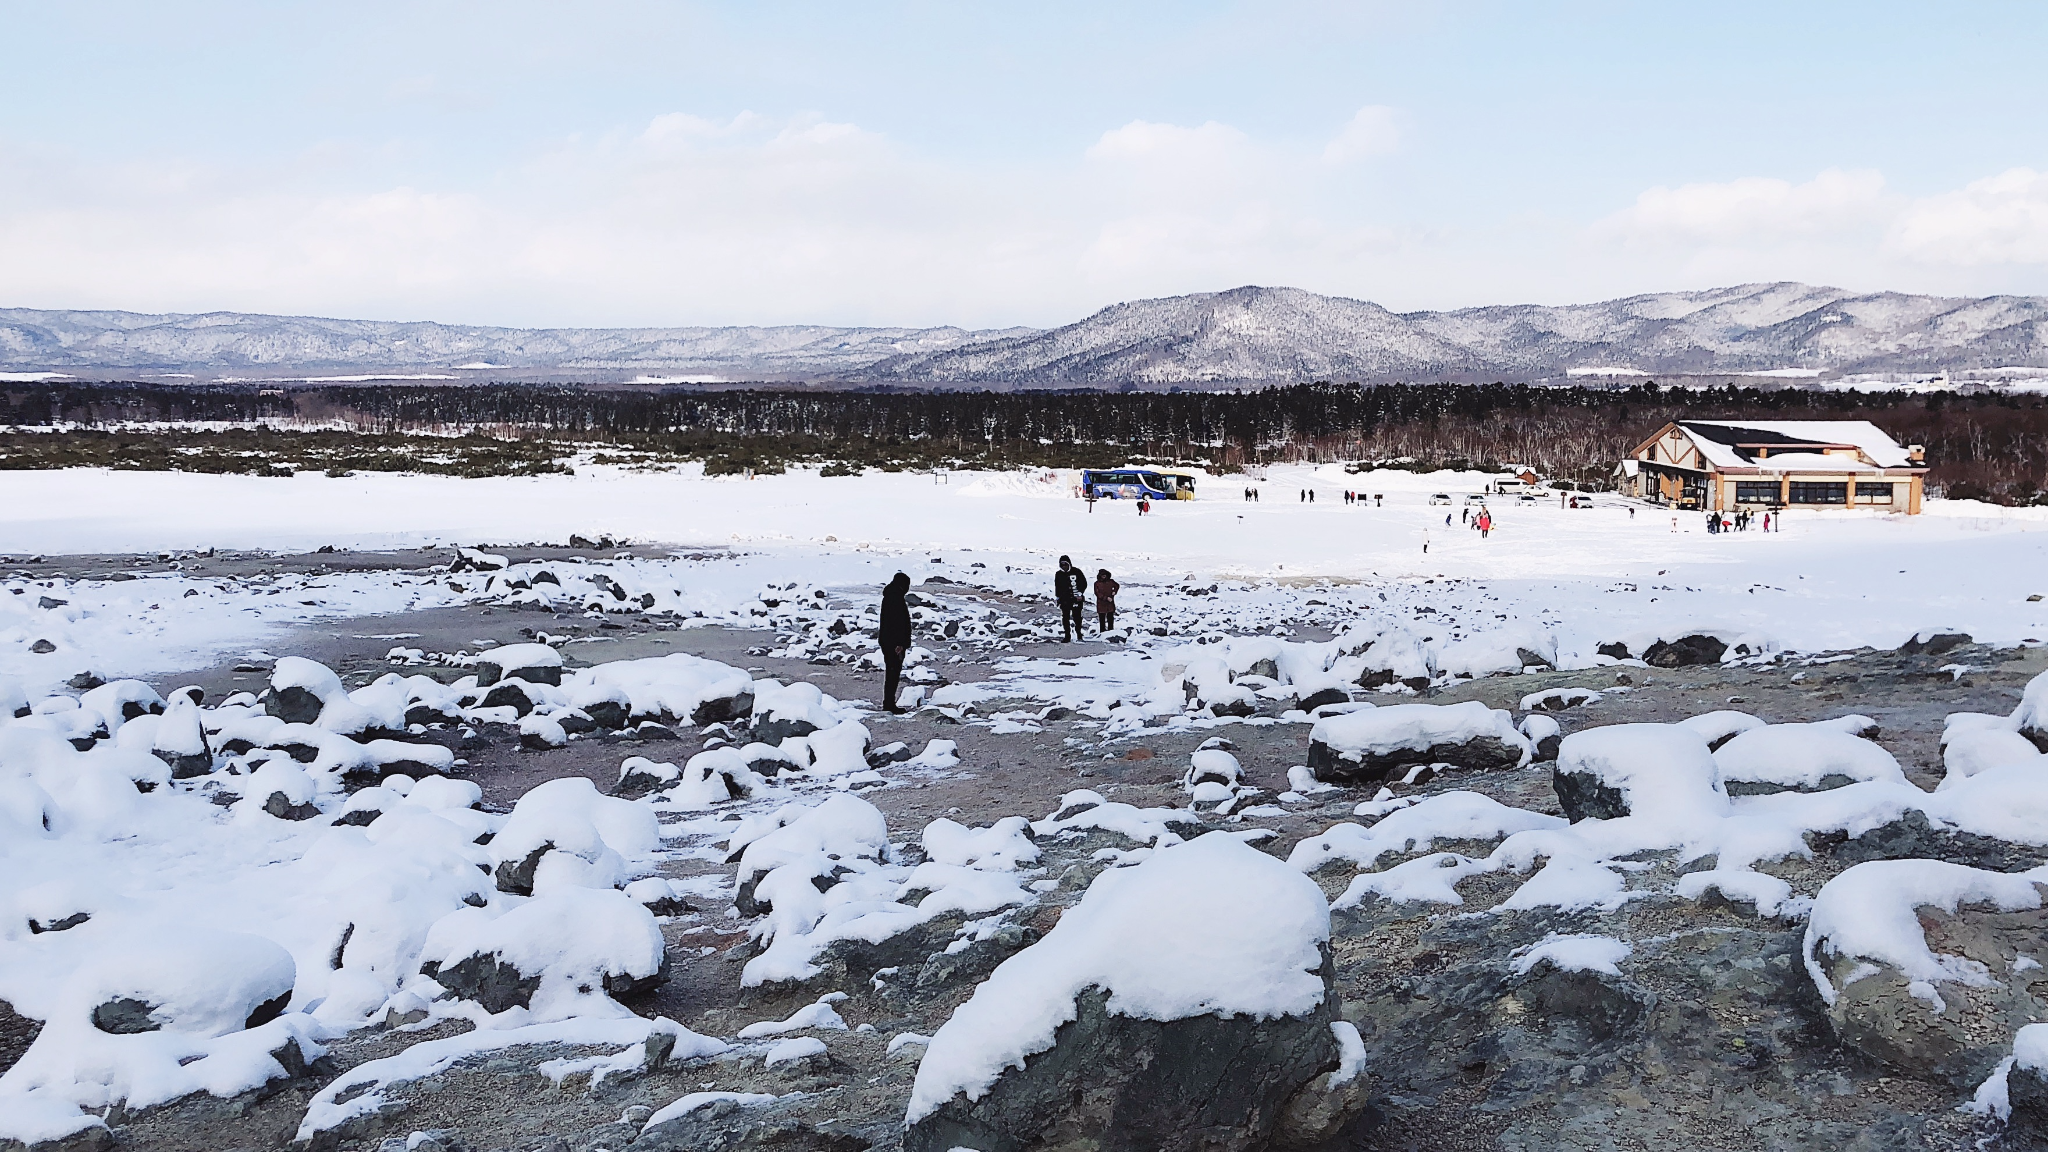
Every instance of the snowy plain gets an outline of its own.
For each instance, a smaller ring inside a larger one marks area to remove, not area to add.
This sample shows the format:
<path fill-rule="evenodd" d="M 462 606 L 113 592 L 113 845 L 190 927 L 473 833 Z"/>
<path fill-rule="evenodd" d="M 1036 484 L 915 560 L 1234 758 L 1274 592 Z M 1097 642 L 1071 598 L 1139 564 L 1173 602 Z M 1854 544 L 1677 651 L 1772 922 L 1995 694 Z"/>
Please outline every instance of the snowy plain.
<path fill-rule="evenodd" d="M 1324 581 L 1429 604 L 1448 621 L 1537 620 L 1569 639 L 1710 626 L 1804 653 L 1895 645 L 1918 630 L 1956 629 L 1997 645 L 2048 638 L 2048 574 L 2048 511 L 1931 500 L 1920 517 L 1857 511 L 1793 511 L 1780 531 L 1708 535 L 1700 518 L 1600 497 L 1592 509 L 1565 509 L 1553 493 L 1533 504 L 1494 498 L 1495 531 L 1486 539 L 1460 525 L 1459 509 L 1427 503 L 1431 494 L 1479 492 L 1481 474 L 1345 473 L 1341 466 L 1268 468 L 1260 482 L 1209 476 L 1197 501 L 1163 504 L 1142 519 L 1131 502 L 1101 501 L 1091 512 L 1051 473 L 870 473 L 860 478 L 821 478 L 811 471 L 745 479 L 583 465 L 575 476 L 475 479 L 390 475 L 257 477 L 80 470 L 0 473 L 0 555 L 149 553 L 214 548 L 301 551 L 564 541 L 570 534 L 738 552 L 738 561 L 675 562 L 688 607 L 710 614 L 751 598 L 764 583 L 794 580 L 868 594 L 900 566 L 921 580 L 937 557 L 995 588 L 1045 593 L 1058 555 L 1115 572 L 1130 606 L 1174 588 L 1224 583 L 1246 607 L 1316 598 Z M 445 583 L 390 574 L 295 577 L 256 591 L 168 574 L 133 583 L 67 582 L 61 594 L 106 675 L 166 671 L 258 643 L 295 620 L 383 613 L 463 602 Z M 0 675 L 36 676 L 25 649 L 41 636 L 27 612 L 49 589 L 0 600 Z M 1345 506 L 1345 489 L 1382 496 L 1380 506 Z M 1256 504 L 1240 499 L 1247 485 L 1262 491 Z"/>

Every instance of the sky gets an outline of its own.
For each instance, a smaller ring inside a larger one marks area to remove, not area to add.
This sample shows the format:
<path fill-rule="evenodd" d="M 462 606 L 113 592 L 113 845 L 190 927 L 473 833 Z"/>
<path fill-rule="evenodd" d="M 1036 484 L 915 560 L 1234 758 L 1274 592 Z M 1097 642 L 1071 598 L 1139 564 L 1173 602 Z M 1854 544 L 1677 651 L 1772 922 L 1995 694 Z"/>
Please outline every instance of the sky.
<path fill-rule="evenodd" d="M 756 324 L 1053 326 L 1123 300 L 1268 283 L 1372 300 L 1401 311 L 1519 302 L 1565 303 L 1764 280 L 1961 295 L 2048 291 L 2048 6 L 2029 2 L 1594 2 L 848 4 L 540 3 L 0 3 L 0 307 L 263 312 L 525 326 Z"/>

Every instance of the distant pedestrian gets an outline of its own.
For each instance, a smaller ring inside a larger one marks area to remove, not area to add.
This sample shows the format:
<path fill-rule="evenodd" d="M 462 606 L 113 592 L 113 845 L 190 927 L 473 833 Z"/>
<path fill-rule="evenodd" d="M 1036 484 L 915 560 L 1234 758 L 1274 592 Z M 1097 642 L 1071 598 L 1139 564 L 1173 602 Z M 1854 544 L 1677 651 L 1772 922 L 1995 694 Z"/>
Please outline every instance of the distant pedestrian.
<path fill-rule="evenodd" d="M 907 603 L 910 580 L 907 574 L 899 571 L 884 588 L 880 609 L 879 640 L 884 658 L 885 674 L 883 705 L 889 713 L 899 713 L 903 711 L 897 704 L 901 674 L 908 647 L 912 640 L 912 623 Z"/>
<path fill-rule="evenodd" d="M 1099 570 L 1094 585 L 1094 589 L 1098 618 L 1098 633 L 1106 633 L 1115 627 L 1115 619 L 1116 609 L 1115 598 L 1120 589 L 1120 584 L 1114 580 L 1109 570 L 1105 568 Z"/>
<path fill-rule="evenodd" d="M 1450 526 L 1452 517 L 1448 511 L 1445 516 L 1445 526 Z"/>
<path fill-rule="evenodd" d="M 1307 493 L 1309 502 L 1315 502 L 1316 497 L 1315 490 L 1311 489 Z"/>
<path fill-rule="evenodd" d="M 1306 502 L 1308 498 L 1308 493 L 1306 489 L 1299 490 L 1299 502 Z"/>
<path fill-rule="evenodd" d="M 1463 524 L 1468 522 L 1470 511 L 1469 507 L 1460 508 L 1460 523 Z"/>
<path fill-rule="evenodd" d="M 1430 538 L 1429 530 L 1425 528 L 1422 533 L 1423 541 L 1422 551 L 1425 555 L 1429 552 Z"/>
<path fill-rule="evenodd" d="M 1631 521 L 1634 519 L 1636 509 L 1632 504 L 1628 508 L 1629 517 Z"/>
<path fill-rule="evenodd" d="M 1375 507 L 1381 506 L 1383 501 L 1383 494 L 1375 494 L 1374 497 Z"/>
<path fill-rule="evenodd" d="M 1085 600 L 1086 578 L 1082 571 L 1074 567 L 1070 557 L 1062 555 L 1054 583 L 1055 598 L 1061 613 L 1063 636 L 1063 642 L 1071 642 L 1078 636 L 1085 637 L 1082 612 Z"/>

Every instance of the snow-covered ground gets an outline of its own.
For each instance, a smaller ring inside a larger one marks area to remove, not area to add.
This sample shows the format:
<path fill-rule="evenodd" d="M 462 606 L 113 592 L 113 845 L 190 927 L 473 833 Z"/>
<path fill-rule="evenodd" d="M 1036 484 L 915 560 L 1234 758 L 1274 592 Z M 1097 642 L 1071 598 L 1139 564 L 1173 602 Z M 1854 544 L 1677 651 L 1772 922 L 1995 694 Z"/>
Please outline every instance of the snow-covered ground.
<path fill-rule="evenodd" d="M 680 607 L 715 617 L 753 599 L 764 585 L 793 581 L 868 594 L 900 565 L 918 578 L 942 571 L 998 588 L 1046 592 L 1057 556 L 1116 573 L 1125 610 L 1187 600 L 1171 588 L 1223 586 L 1202 608 L 1234 632 L 1341 590 L 1350 608 L 1431 606 L 1443 628 L 1418 632 L 1440 646 L 1506 621 L 1555 631 L 1566 655 L 1618 637 L 1704 627 L 1804 652 L 1893 646 L 1920 629 L 1958 629 L 1999 645 L 2048 639 L 2048 574 L 2048 511 L 1929 500 L 1924 516 L 1795 510 L 1781 531 L 1708 535 L 1699 518 L 1602 497 L 1593 509 L 1563 509 L 1554 493 L 1530 503 L 1494 498 L 1495 530 L 1484 540 L 1429 496 L 1479 491 L 1480 474 L 1347 473 L 1333 466 L 1268 468 L 1262 482 L 1211 476 L 1199 501 L 1164 504 L 1142 519 L 1128 501 L 1087 506 L 1045 473 L 870 474 L 825 480 L 809 470 L 751 480 L 585 466 L 575 476 L 481 479 L 388 475 L 275 478 L 83 470 L 0 473 L 0 555 L 151 552 L 212 547 L 280 550 L 563 541 L 571 534 L 740 551 L 739 560 L 673 562 Z M 174 575 L 132 582 L 26 585 L 0 602 L 0 674 L 40 678 L 28 648 L 41 638 L 90 652 L 102 674 L 159 672 L 266 641 L 283 622 L 459 603 L 470 594 L 429 576 L 286 576 L 264 586 Z M 1345 506 L 1346 488 L 1384 497 L 1379 506 Z M 1256 504 L 1240 499 L 1247 483 L 1263 492 Z"/>
<path fill-rule="evenodd" d="M 1195 503 L 1082 505 L 1044 473 L 726 479 L 593 468 L 577 476 L 484 481 L 392 476 L 280 479 L 81 471 L 0 474 L 0 551 L 20 555 L 561 542 L 573 533 L 674 546 L 678 555 L 527 561 L 467 551 L 459 565 L 337 575 L 174 572 L 121 580 L 6 580 L 0 600 L 0 870 L 0 995 L 46 1029 L 0 1084 L 0 1137 L 53 1138 L 97 1125 L 102 1108 L 243 1092 L 373 1024 L 469 1020 L 478 1030 L 358 1066 L 325 1087 L 304 1116 L 302 1137 L 376 1111 L 388 1086 L 515 1043 L 624 1047 L 562 1068 L 634 1070 L 658 1031 L 682 1059 L 759 1041 L 764 1067 L 823 1055 L 826 1041 L 783 1032 L 846 1029 L 830 995 L 788 1020 L 715 1037 L 632 1016 L 613 999 L 662 979 L 670 962 L 653 909 L 707 896 L 760 946 L 741 974 L 746 987 L 809 979 L 835 941 L 879 942 L 950 916 L 971 917 L 944 954 L 971 947 L 1062 886 L 1041 858 L 1096 832 L 1132 842 L 1092 858 L 1118 869 L 930 1039 L 912 1121 L 1050 1043 L 1080 987 L 1102 987 L 1163 1021 L 1206 1009 L 1298 1015 L 1326 995 L 1310 973 L 1332 929 L 1311 875 L 1340 861 L 1360 870 L 1332 906 L 1352 912 L 1375 901 L 1456 908 L 1493 876 L 1509 910 L 1608 915 L 1647 897 L 1747 899 L 1761 916 L 1808 920 L 1802 959 L 1822 999 L 1890 964 L 1930 1003 L 1978 984 L 1977 971 L 1929 950 L 1912 910 L 1986 900 L 2005 911 L 2037 908 L 2036 871 L 2009 876 L 1942 861 L 1872 861 L 1804 889 L 1756 866 L 1811 855 L 1815 835 L 1853 835 L 1905 822 L 2025 847 L 2048 845 L 2038 740 L 2048 713 L 2048 676 L 2008 715 L 1955 713 L 1939 792 L 1915 787 L 1857 716 L 1800 726 L 1729 713 L 1575 731 L 1549 754 L 1578 785 L 1573 822 L 1472 791 L 1371 799 L 1279 860 L 1243 848 L 1366 759 L 1494 756 L 1509 778 L 1559 726 L 1470 701 L 1445 707 L 1355 696 L 1539 666 L 1585 668 L 1642 656 L 1651 642 L 1702 633 L 1726 640 L 1728 660 L 1772 661 L 1954 629 L 2003 646 L 2048 638 L 2047 517 L 1937 501 L 1925 517 L 1796 512 L 1783 533 L 1705 534 L 1697 519 L 1603 499 L 1591 510 L 1495 499 L 1496 530 L 1483 540 L 1430 496 L 1476 491 L 1478 475 L 1349 475 L 1334 467 L 1210 479 Z M 873 748 L 867 708 L 686 654 L 569 668 L 547 638 L 474 656 L 396 650 L 395 663 L 448 659 L 480 674 L 451 683 L 396 672 L 350 692 L 331 671 L 288 654 L 295 622 L 483 602 L 775 628 L 782 658 L 842 663 L 871 658 L 872 589 L 900 566 L 919 578 L 920 641 L 910 681 L 928 685 L 954 645 L 999 658 L 993 681 L 944 685 L 931 698 L 948 719 L 1011 737 L 1064 721 L 1093 740 L 1222 724 L 1308 724 L 1309 760 L 1267 804 L 1221 743 L 1190 754 L 1184 807 L 1140 807 L 1080 789 L 1027 813 L 967 813 L 926 823 L 913 855 L 856 789 L 937 778 L 960 764 L 954 740 Z M 648 787 L 607 797 L 582 776 L 538 784 L 508 813 L 483 812 L 448 747 L 398 738 L 518 722 L 516 741 L 539 752 L 607 727 L 701 728 L 704 750 L 618 765 Z M 1045 593 L 1059 554 L 1124 582 L 1122 642 L 1060 660 L 1006 651 L 1046 635 L 1040 613 L 962 594 L 973 587 Z M 258 643 L 277 647 L 268 696 L 204 701 L 122 680 L 73 696 L 63 682 L 81 668 L 112 677 L 176 668 Z M 1514 968 L 1621 974 L 1638 945 L 1603 932 L 1554 932 L 1513 952 Z M 1166 893 L 1222 893 L 1221 875 L 1241 883 L 1218 911 L 1151 929 L 1152 959 L 1123 955 L 1110 928 Z M 1713 871 L 1646 879 L 1645 851 L 1717 860 Z M 659 870 L 680 860 L 736 863 L 734 875 L 671 880 Z M 770 1095 L 691 1094 L 646 1121 Z M 1001 697 L 1061 706 L 976 715 L 959 707 Z M 1498 839 L 1486 854 L 1432 853 L 1379 869 L 1383 858 Z M 511 1001 L 493 965 L 534 979 Z M 1345 488 L 1386 497 L 1379 507 L 1344 505 Z"/>

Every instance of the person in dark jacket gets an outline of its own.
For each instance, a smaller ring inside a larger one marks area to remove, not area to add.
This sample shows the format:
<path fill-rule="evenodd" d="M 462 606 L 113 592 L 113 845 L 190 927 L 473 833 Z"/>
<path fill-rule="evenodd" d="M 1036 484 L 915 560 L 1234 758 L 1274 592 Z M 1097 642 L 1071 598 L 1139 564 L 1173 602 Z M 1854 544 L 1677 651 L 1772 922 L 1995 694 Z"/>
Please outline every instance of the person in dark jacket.
<path fill-rule="evenodd" d="M 1094 591 L 1098 615 L 1098 633 L 1105 633 L 1115 627 L 1115 615 L 1116 611 L 1115 598 L 1120 589 L 1120 584 L 1114 580 L 1109 570 L 1105 568 L 1099 570 L 1094 583 Z"/>
<path fill-rule="evenodd" d="M 911 583 L 906 573 L 898 572 L 885 587 L 881 599 L 879 638 L 885 664 L 884 707 L 891 713 L 902 712 L 896 703 L 904 660 L 912 639 L 912 625 L 906 598 Z"/>
<path fill-rule="evenodd" d="M 1060 609 L 1064 642 L 1070 642 L 1077 637 L 1085 638 L 1085 629 L 1082 615 L 1085 602 L 1086 577 L 1083 571 L 1073 566 L 1071 558 L 1063 555 L 1060 559 L 1054 582 L 1055 599 Z"/>

